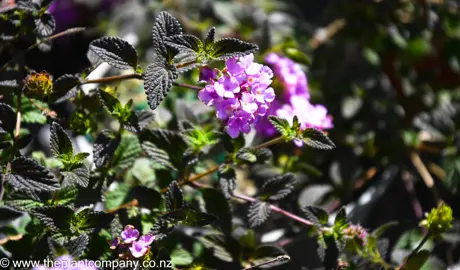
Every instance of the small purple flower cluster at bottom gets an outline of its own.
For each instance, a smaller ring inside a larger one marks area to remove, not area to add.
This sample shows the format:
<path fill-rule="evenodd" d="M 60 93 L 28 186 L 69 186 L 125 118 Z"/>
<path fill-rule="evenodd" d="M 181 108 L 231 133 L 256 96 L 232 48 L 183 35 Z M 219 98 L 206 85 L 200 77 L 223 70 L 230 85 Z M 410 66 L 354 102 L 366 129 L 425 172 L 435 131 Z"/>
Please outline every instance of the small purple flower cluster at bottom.
<path fill-rule="evenodd" d="M 148 251 L 150 246 L 155 239 L 155 235 L 150 234 L 146 234 L 139 237 L 140 233 L 135 227 L 131 225 L 127 225 L 122 232 L 119 237 L 114 239 L 111 244 L 111 249 L 121 248 L 122 252 L 119 256 L 124 256 L 123 251 L 129 251 L 133 257 L 138 258 L 143 257 Z"/>
<path fill-rule="evenodd" d="M 265 116 L 272 102 L 275 98 L 275 94 L 273 88 L 269 87 L 272 82 L 273 72 L 269 67 L 253 62 L 254 56 L 251 54 L 244 57 L 228 59 L 220 77 L 217 78 L 218 72 L 207 67 L 202 68 L 200 72 L 200 81 L 208 83 L 203 90 L 199 91 L 198 96 L 201 101 L 208 106 L 215 106 L 217 117 L 225 122 L 227 133 L 233 138 L 239 137 L 240 132 L 249 133 L 251 129 L 251 124 L 259 122 L 262 117 Z"/>
<path fill-rule="evenodd" d="M 94 263 L 89 263 L 92 261 L 74 261 L 73 257 L 67 254 L 56 258 L 55 260 L 50 260 L 50 262 L 52 262 L 53 267 L 48 267 L 44 265 L 38 266 L 33 268 L 32 270 L 97 270 L 97 268 L 89 265 L 94 265 Z"/>

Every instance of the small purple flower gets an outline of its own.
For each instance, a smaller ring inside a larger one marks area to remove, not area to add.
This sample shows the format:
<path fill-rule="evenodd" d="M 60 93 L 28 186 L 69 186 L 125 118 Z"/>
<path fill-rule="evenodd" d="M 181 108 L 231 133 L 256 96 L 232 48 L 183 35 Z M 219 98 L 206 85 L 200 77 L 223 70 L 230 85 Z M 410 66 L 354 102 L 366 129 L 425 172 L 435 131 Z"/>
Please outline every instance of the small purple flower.
<path fill-rule="evenodd" d="M 121 242 L 120 237 L 116 237 L 116 238 L 112 240 L 111 244 L 110 249 L 116 249 L 118 245 L 120 245 Z"/>
<path fill-rule="evenodd" d="M 232 98 L 230 99 L 226 99 L 216 105 L 217 117 L 222 120 L 225 120 L 232 116 L 235 110 L 236 111 L 240 106 L 240 104 L 236 98 Z"/>
<path fill-rule="evenodd" d="M 135 227 L 131 225 L 127 225 L 124 229 L 121 234 L 121 239 L 123 242 L 124 243 L 131 243 L 136 240 L 137 240 L 139 236 L 139 232 Z"/>
<path fill-rule="evenodd" d="M 252 124 L 253 120 L 253 116 L 250 114 L 243 111 L 239 111 L 239 112 L 230 118 L 228 122 L 227 133 L 233 138 L 235 138 L 239 136 L 240 132 L 247 133 L 249 133 L 251 129 L 250 125 Z"/>
<path fill-rule="evenodd" d="M 205 88 L 199 91 L 198 94 L 199 99 L 206 105 L 208 106 L 212 106 L 221 101 L 222 101 L 223 98 L 217 94 L 217 93 L 215 90 L 213 85 L 206 85 Z"/>
<path fill-rule="evenodd" d="M 148 246 L 155 240 L 156 236 L 151 234 L 146 234 L 144 235 L 139 238 L 139 242 L 143 242 L 144 244 Z"/>
<path fill-rule="evenodd" d="M 148 245 L 143 241 L 134 241 L 129 249 L 131 253 L 135 258 L 139 258 L 143 256 L 147 253 L 148 249 Z"/>
<path fill-rule="evenodd" d="M 199 78 L 199 82 L 201 82 L 210 83 L 216 79 L 219 73 L 220 72 L 216 69 L 213 69 L 207 66 L 200 68 Z"/>
<path fill-rule="evenodd" d="M 257 103 L 256 105 L 254 96 L 250 93 L 248 92 L 244 92 L 246 93 L 243 93 L 240 100 L 241 106 L 242 111 L 244 111 L 250 114 L 253 114 L 258 108 Z"/>
<path fill-rule="evenodd" d="M 220 78 L 219 78 L 217 82 L 214 83 L 214 88 L 216 92 L 220 97 L 229 98 L 233 98 L 235 97 L 234 93 L 236 93 L 240 92 L 240 85 L 237 79 L 234 77 L 227 75 L 225 75 Z"/>
<path fill-rule="evenodd" d="M 50 260 L 46 263 L 50 263 L 52 265 L 44 265 L 38 266 L 33 268 L 33 270 L 56 270 L 60 269 L 71 270 L 97 270 L 97 269 L 94 265 L 94 263 L 90 263 L 89 261 L 74 261 L 73 257 L 67 254 L 56 258 L 55 260 Z M 47 267 L 47 266 L 51 266 L 52 267 Z"/>

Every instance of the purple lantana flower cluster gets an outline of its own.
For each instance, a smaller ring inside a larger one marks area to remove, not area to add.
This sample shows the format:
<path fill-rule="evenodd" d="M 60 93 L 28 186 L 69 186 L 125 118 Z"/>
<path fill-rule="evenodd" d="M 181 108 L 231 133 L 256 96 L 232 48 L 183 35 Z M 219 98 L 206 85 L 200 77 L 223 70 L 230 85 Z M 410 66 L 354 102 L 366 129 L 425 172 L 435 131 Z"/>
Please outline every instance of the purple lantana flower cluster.
<path fill-rule="evenodd" d="M 121 233 L 120 236 L 114 239 L 111 244 L 111 249 L 118 249 L 122 252 L 120 252 L 120 257 L 127 255 L 128 251 L 132 256 L 136 258 L 140 258 L 144 256 L 148 251 L 150 246 L 154 241 L 156 237 L 151 234 L 147 234 L 140 236 L 139 231 L 135 227 L 131 225 L 127 225 Z"/>
<path fill-rule="evenodd" d="M 275 115 L 283 118 L 287 120 L 292 124 L 294 116 L 297 116 L 302 129 L 310 128 L 314 128 L 322 130 L 333 128 L 332 118 L 328 113 L 327 108 L 320 104 L 315 105 L 311 103 L 307 77 L 299 64 L 286 57 L 282 57 L 275 53 L 271 53 L 266 56 L 265 61 L 269 64 L 273 66 L 274 73 L 276 77 L 281 83 L 283 87 L 283 94 L 278 96 L 267 115 Z M 255 127 L 259 133 L 271 136 L 276 132 L 274 128 L 267 121 L 263 121 Z"/>
<path fill-rule="evenodd" d="M 208 84 L 198 94 L 199 99 L 208 106 L 215 106 L 217 117 L 225 123 L 227 133 L 233 138 L 239 137 L 240 132 L 249 133 L 251 129 L 251 124 L 259 122 L 266 114 L 272 103 L 275 98 L 275 94 L 273 88 L 269 87 L 272 83 L 273 71 L 267 66 L 254 62 L 254 56 L 251 54 L 244 57 L 227 59 L 226 66 L 222 71 L 220 77 L 218 77 L 220 71 L 206 67 L 202 68 L 200 72 L 200 80 Z"/>

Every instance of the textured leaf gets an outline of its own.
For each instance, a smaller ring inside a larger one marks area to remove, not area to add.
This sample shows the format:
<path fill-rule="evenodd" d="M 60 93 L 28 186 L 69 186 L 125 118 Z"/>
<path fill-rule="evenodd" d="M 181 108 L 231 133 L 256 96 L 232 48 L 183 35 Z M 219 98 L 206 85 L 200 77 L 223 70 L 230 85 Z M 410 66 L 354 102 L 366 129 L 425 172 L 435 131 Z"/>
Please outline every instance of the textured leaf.
<path fill-rule="evenodd" d="M 16 122 L 16 115 L 14 111 L 10 105 L 2 103 L 0 103 L 0 128 L 6 131 L 11 134 L 13 134 L 15 128 Z"/>
<path fill-rule="evenodd" d="M 70 230 L 70 223 L 74 215 L 74 210 L 67 206 L 56 206 L 52 207 L 42 207 L 33 209 L 32 214 L 38 218 L 42 224 L 49 228 L 53 231 L 66 231 Z"/>
<path fill-rule="evenodd" d="M 9 194 L 9 195 L 5 200 L 5 205 L 17 210 L 27 212 L 35 208 L 43 206 L 43 203 L 40 202 L 29 198 L 29 197 L 23 194 L 13 193 L 14 194 Z"/>
<path fill-rule="evenodd" d="M 280 200 L 284 198 L 290 194 L 294 188 L 295 180 L 295 176 L 290 173 L 270 179 L 264 183 L 261 190 L 262 190 L 260 197 L 264 200 L 266 199 L 275 201 Z"/>
<path fill-rule="evenodd" d="M 170 257 L 171 255 L 171 260 L 174 266 L 179 265 L 188 265 L 192 263 L 194 259 L 192 255 L 186 250 L 182 248 L 176 248 L 171 252 Z"/>
<path fill-rule="evenodd" d="M 133 134 L 126 133 L 121 136 L 121 140 L 119 145 L 115 153 L 113 160 L 113 166 L 121 169 L 125 169 L 131 167 L 136 159 L 140 154 L 142 150 L 138 138 Z"/>
<path fill-rule="evenodd" d="M 36 28 L 35 31 L 40 35 L 45 37 L 49 36 L 54 32 L 56 27 L 56 23 L 53 16 L 52 15 L 48 13 L 44 13 L 44 14 L 40 16 L 35 18 L 35 24 Z"/>
<path fill-rule="evenodd" d="M 348 222 L 347 215 L 346 211 L 344 207 L 342 207 L 337 214 L 334 221 L 334 226 L 335 228 L 339 228 L 343 227 L 348 224 L 346 223 Z"/>
<path fill-rule="evenodd" d="M 51 132 L 50 139 L 50 146 L 52 154 L 57 158 L 67 161 L 71 161 L 73 154 L 73 147 L 70 139 L 61 126 L 56 122 L 51 123 L 50 134 Z"/>
<path fill-rule="evenodd" d="M 223 194 L 219 192 L 215 189 L 210 188 L 200 189 L 203 195 L 203 199 L 205 203 L 205 208 L 207 213 L 214 215 L 218 217 L 217 223 L 220 227 L 223 233 L 230 236 L 232 229 L 232 215 L 229 203 Z"/>
<path fill-rule="evenodd" d="M 132 132 L 138 133 L 142 131 L 143 129 L 154 121 L 154 113 L 150 111 L 145 110 L 143 111 L 136 111 L 132 113 L 128 121 L 129 122 L 126 122 L 122 123 L 124 128 Z"/>
<path fill-rule="evenodd" d="M 145 187 L 146 186 L 137 186 L 132 189 L 132 194 L 134 198 L 138 200 L 139 204 L 139 206 L 144 207 L 150 209 L 160 209 L 164 207 L 164 201 L 162 196 L 160 192 L 154 189 Z"/>
<path fill-rule="evenodd" d="M 3 87 L 15 88 L 19 87 L 20 83 L 22 79 L 21 77 L 21 73 L 19 71 L 11 70 L 5 70 L 7 71 L 2 71 L 0 74 L 0 86 Z M 2 27 L 6 27 L 2 25 L 2 21 L 0 19 L 0 29 L 2 29 L 3 31 Z M 0 31 L 0 41 L 1 39 L 1 34 L 2 36 L 1 30 Z"/>
<path fill-rule="evenodd" d="M 182 224 L 189 226 L 196 227 L 200 227 L 208 225 L 217 220 L 217 217 L 214 215 L 206 213 L 198 212 L 195 211 L 187 208 L 186 213 L 185 220 L 182 221 Z"/>
<path fill-rule="evenodd" d="M 79 152 L 81 153 L 77 153 L 73 158 L 73 163 L 79 163 L 85 160 L 90 154 L 85 152 Z"/>
<path fill-rule="evenodd" d="M 152 227 L 151 231 L 150 232 L 154 235 L 156 235 L 156 240 L 158 240 L 158 241 L 165 238 L 165 237 L 175 229 L 175 226 L 170 226 L 166 220 L 164 219 L 159 219 Z"/>
<path fill-rule="evenodd" d="M 225 60 L 231 58 L 244 56 L 254 52 L 258 50 L 258 46 L 254 44 L 248 43 L 237 39 L 231 38 L 225 38 L 217 41 L 212 45 L 212 49 L 208 52 L 211 59 L 218 60 Z"/>
<path fill-rule="evenodd" d="M 121 69 L 127 69 L 131 68 L 136 69 L 138 61 L 138 56 L 136 51 L 132 45 L 125 41 L 119 38 L 115 37 L 103 37 L 98 39 L 91 42 L 89 47 L 91 51 L 92 51 L 105 62 L 106 62 L 112 66 Z"/>
<path fill-rule="evenodd" d="M 257 248 L 251 256 L 252 262 L 253 264 L 258 265 L 267 262 L 267 264 L 266 265 L 265 263 L 263 268 L 266 268 L 278 266 L 287 262 L 290 258 L 286 254 L 286 252 L 279 247 L 271 245 L 262 245 Z M 277 261 L 273 259 L 278 258 Z M 274 261 L 270 263 L 268 263 L 268 262 L 270 261 Z"/>
<path fill-rule="evenodd" d="M 308 206 L 303 209 L 303 211 L 305 216 L 307 220 L 311 221 L 315 226 L 320 227 L 327 224 L 328 222 L 328 213 L 323 209 L 318 207 L 312 206 Z"/>
<path fill-rule="evenodd" d="M 215 27 L 211 27 L 209 30 L 205 39 L 204 46 L 205 50 L 208 51 L 211 49 L 214 44 L 215 37 L 215 33 L 216 29 Z"/>
<path fill-rule="evenodd" d="M 1 208 L 0 206 L 0 226 L 4 226 L 9 224 L 12 221 L 16 219 L 21 216 L 22 216 L 23 213 L 13 209 L 6 207 L 2 206 Z"/>
<path fill-rule="evenodd" d="M 94 211 L 88 208 L 82 210 L 76 214 L 72 221 L 73 228 L 82 233 L 91 233 L 96 230 L 105 227 L 109 225 L 112 220 L 114 216 L 110 214 L 104 212 Z"/>
<path fill-rule="evenodd" d="M 181 209 L 184 205 L 184 200 L 183 193 L 181 189 L 176 181 L 173 181 L 168 187 L 168 189 L 166 193 L 166 206 L 168 210 L 168 211 L 172 211 Z"/>
<path fill-rule="evenodd" d="M 185 35 L 177 35 L 166 38 L 165 43 L 167 46 L 178 51 L 179 52 L 187 51 L 189 53 L 197 55 L 197 54 L 203 47 L 202 41 L 195 36 L 193 35 L 189 35 L 183 34 Z"/>
<path fill-rule="evenodd" d="M 66 249 L 73 258 L 77 258 L 81 256 L 85 250 L 88 245 L 89 241 L 89 236 L 86 234 L 82 234 L 76 238 L 71 240 L 64 244 L 64 245 Z"/>
<path fill-rule="evenodd" d="M 65 171 L 61 172 L 64 177 L 64 179 L 70 182 L 71 183 L 77 184 L 83 187 L 87 187 L 89 182 L 90 172 L 88 166 L 82 163 L 79 164 L 74 166 L 71 171 Z"/>
<path fill-rule="evenodd" d="M 106 193 L 104 202 L 105 204 L 105 208 L 108 209 L 113 209 L 133 199 L 130 195 L 131 185 L 124 183 L 119 183 L 112 191 L 112 189 Z"/>
<path fill-rule="evenodd" d="M 31 12 L 38 11 L 40 7 L 39 4 L 33 1 L 29 0 L 17 0 L 16 2 L 18 9 Z"/>
<path fill-rule="evenodd" d="M 154 45 L 155 52 L 158 56 L 162 56 L 163 60 L 168 60 L 172 59 L 172 53 L 166 46 L 164 42 L 168 36 L 169 37 L 182 34 L 182 28 L 179 22 L 172 15 L 165 11 L 162 11 L 158 16 L 154 25 L 152 33 Z"/>
<path fill-rule="evenodd" d="M 319 130 L 311 128 L 310 128 L 303 130 L 302 138 L 303 142 L 307 145 L 313 148 L 317 149 L 326 150 L 330 150 L 335 148 L 335 145 L 329 138 L 325 133 Z"/>
<path fill-rule="evenodd" d="M 120 136 L 116 136 L 109 130 L 103 130 L 98 136 L 95 141 L 93 150 L 93 154 L 94 160 L 96 167 L 100 169 L 109 164 L 112 159 L 119 144 L 120 144 L 121 138 Z"/>
<path fill-rule="evenodd" d="M 99 99 L 102 105 L 109 113 L 113 113 L 117 108 L 121 106 L 121 105 L 117 98 L 106 92 L 101 89 L 98 89 L 97 92 Z"/>
<path fill-rule="evenodd" d="M 325 269 L 337 269 L 337 263 L 340 252 L 337 246 L 337 244 L 333 236 L 327 236 L 323 235 L 322 240 L 320 243 L 318 250 L 318 254 L 323 262 Z"/>
<path fill-rule="evenodd" d="M 272 210 L 270 204 L 260 201 L 256 201 L 251 203 L 249 207 L 248 217 L 249 227 L 254 228 L 262 224 L 267 220 L 270 215 Z"/>
<path fill-rule="evenodd" d="M 219 183 L 224 195 L 228 200 L 231 199 L 231 198 L 236 187 L 236 174 L 234 169 L 230 166 L 226 164 L 222 164 L 221 166 L 220 164 L 218 171 L 218 175 Z"/>
<path fill-rule="evenodd" d="M 59 190 L 56 195 L 55 197 L 58 205 L 72 205 L 78 195 L 78 188 L 73 185 L 67 185 Z"/>
<path fill-rule="evenodd" d="M 44 167 L 39 164 L 34 160 L 29 158 L 21 157 L 17 157 L 11 164 L 11 173 L 6 175 L 6 181 L 11 185 L 17 189 L 20 189 L 32 191 L 53 191 L 59 189 L 59 185 L 57 181 L 51 173 Z"/>
<path fill-rule="evenodd" d="M 142 149 L 146 152 L 148 156 L 154 160 L 156 162 L 164 166 L 169 169 L 176 170 L 172 164 L 171 163 L 169 156 L 167 152 L 159 148 L 155 145 L 152 143 L 148 141 L 142 143 Z"/>
<path fill-rule="evenodd" d="M 57 78 L 53 83 L 53 87 L 50 99 L 54 101 L 62 97 L 75 87 L 80 85 L 82 82 L 81 78 L 79 76 L 71 74 L 66 74 Z"/>
<path fill-rule="evenodd" d="M 274 127 L 283 137 L 292 139 L 291 131 L 291 127 L 288 121 L 285 119 L 274 116 L 269 116 L 268 118 L 271 123 Z"/>
<path fill-rule="evenodd" d="M 158 62 L 154 62 L 148 66 L 145 77 L 144 86 L 150 108 L 154 110 L 168 94 L 172 86 L 172 83 L 178 78 L 178 74 L 174 66 L 164 63 Z"/>
<path fill-rule="evenodd" d="M 242 148 L 236 153 L 236 158 L 240 160 L 250 164 L 259 163 L 264 163 L 268 161 L 268 160 L 272 158 L 273 154 L 269 149 L 265 148 L 257 150 L 253 148 L 249 147 L 244 147 L 246 148 Z"/>

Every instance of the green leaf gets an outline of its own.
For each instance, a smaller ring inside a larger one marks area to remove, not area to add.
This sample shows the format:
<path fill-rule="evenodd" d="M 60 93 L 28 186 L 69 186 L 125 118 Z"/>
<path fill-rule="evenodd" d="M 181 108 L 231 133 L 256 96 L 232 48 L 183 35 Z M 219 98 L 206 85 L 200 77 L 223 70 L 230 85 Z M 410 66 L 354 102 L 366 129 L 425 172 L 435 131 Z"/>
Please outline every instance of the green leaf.
<path fill-rule="evenodd" d="M 145 153 L 156 162 L 163 166 L 167 168 L 175 171 L 176 169 L 172 164 L 170 160 L 170 158 L 168 154 L 165 150 L 159 148 L 151 142 L 147 141 L 142 143 L 142 148 Z"/>
<path fill-rule="evenodd" d="M 301 63 L 305 65 L 310 65 L 311 63 L 311 62 L 308 56 L 297 48 L 296 48 L 289 47 L 284 49 L 284 53 L 287 54 L 285 55 L 296 62 Z"/>
<path fill-rule="evenodd" d="M 262 224 L 267 220 L 270 215 L 272 210 L 270 204 L 267 203 L 262 201 L 256 201 L 251 203 L 249 207 L 248 218 L 249 225 L 252 229 Z"/>
<path fill-rule="evenodd" d="M 108 209 L 113 209 L 129 201 L 130 196 L 129 195 L 130 189 L 131 191 L 131 186 L 127 184 L 123 183 L 119 183 L 113 190 L 107 192 L 107 193 L 105 197 L 105 208 Z"/>
<path fill-rule="evenodd" d="M 408 258 L 407 262 L 403 268 L 400 270 L 417 270 L 421 269 L 426 262 L 427 262 L 431 255 L 431 252 L 427 250 L 421 250 L 412 256 Z"/>
<path fill-rule="evenodd" d="M 333 236 L 330 236 L 322 234 L 319 239 L 318 254 L 322 261 L 325 268 L 326 269 L 337 269 L 338 259 L 338 257 L 341 251 L 340 251 L 336 241 Z"/>
<path fill-rule="evenodd" d="M 184 207 L 184 200 L 183 193 L 181 189 L 176 181 L 173 181 L 168 187 L 168 189 L 166 193 L 166 206 L 168 210 L 169 211 L 173 211 L 178 210 Z"/>
<path fill-rule="evenodd" d="M 73 157 L 72 162 L 74 164 L 79 163 L 83 161 L 90 155 L 89 153 L 81 152 L 79 153 L 78 153 Z"/>
<path fill-rule="evenodd" d="M 34 22 L 36 27 L 35 31 L 40 35 L 44 37 L 50 36 L 54 32 L 56 27 L 56 23 L 53 16 L 49 13 L 45 13 L 35 18 Z"/>
<path fill-rule="evenodd" d="M 5 200 L 5 205 L 18 210 L 21 211 L 28 212 L 35 208 L 43 206 L 44 204 L 38 201 L 31 199 L 25 195 L 20 193 L 11 193 L 13 194 L 9 194 Z"/>
<path fill-rule="evenodd" d="M 206 213 L 198 212 L 195 211 L 190 209 L 187 209 L 185 213 L 186 213 L 185 218 L 182 222 L 182 224 L 194 227 L 200 227 L 208 225 L 217 220 L 217 217 L 214 215 Z"/>
<path fill-rule="evenodd" d="M 324 132 L 321 131 L 313 128 L 308 128 L 303 131 L 302 136 L 302 141 L 307 145 L 313 148 L 317 149 L 326 150 L 330 150 L 335 148 L 335 145 Z"/>
<path fill-rule="evenodd" d="M 78 195 L 78 188 L 73 185 L 67 185 L 59 190 L 55 196 L 57 205 L 72 205 L 73 203 L 76 199 Z"/>
<path fill-rule="evenodd" d="M 295 181 L 295 177 L 292 173 L 288 173 L 283 175 L 267 180 L 264 184 L 261 189 L 262 190 L 261 195 L 262 200 L 268 200 L 275 201 L 280 200 L 284 198 L 290 194 L 294 188 Z"/>
<path fill-rule="evenodd" d="M 0 103 L 0 128 L 6 131 L 12 135 L 14 131 L 16 123 L 16 115 L 14 111 L 10 105 L 2 103 Z"/>
<path fill-rule="evenodd" d="M 152 188 L 150 188 L 143 186 L 137 186 L 132 189 L 132 196 L 139 201 L 139 206 L 144 207 L 150 209 L 160 209 L 164 208 L 164 204 L 165 204 L 164 200 L 160 192 Z"/>
<path fill-rule="evenodd" d="M 216 28 L 215 27 L 211 27 L 209 30 L 205 39 L 204 46 L 205 51 L 210 51 L 213 45 L 214 45 L 215 35 Z"/>
<path fill-rule="evenodd" d="M 173 231 L 176 227 L 175 225 L 171 225 L 164 219 L 160 219 L 152 226 L 151 233 L 154 235 L 156 235 L 156 240 L 158 240 L 158 241 L 164 238 Z"/>
<path fill-rule="evenodd" d="M 165 39 L 165 44 L 169 47 L 181 53 L 181 54 L 185 52 L 196 56 L 203 48 L 203 44 L 201 40 L 195 36 L 194 35 L 182 34 L 183 35 L 179 35 L 171 36 Z"/>
<path fill-rule="evenodd" d="M 395 226 L 399 223 L 396 221 L 391 221 L 379 226 L 378 228 L 374 229 L 373 233 L 372 231 L 372 235 L 373 235 L 378 238 L 383 235 L 383 233 L 391 227 Z"/>
<path fill-rule="evenodd" d="M 73 154 L 73 147 L 70 139 L 61 126 L 56 122 L 52 122 L 50 130 L 51 133 L 50 138 L 50 146 L 52 154 L 57 158 L 64 161 L 71 161 Z"/>
<path fill-rule="evenodd" d="M 71 170 L 69 171 L 61 171 L 61 172 L 65 179 L 71 183 L 77 184 L 83 187 L 87 187 L 89 182 L 90 172 L 88 166 L 82 163 L 74 165 L 73 165 Z"/>
<path fill-rule="evenodd" d="M 70 91 L 75 87 L 81 85 L 82 81 L 80 77 L 80 76 L 75 75 L 71 74 L 65 74 L 61 76 L 54 80 L 53 84 L 53 88 L 51 93 L 50 98 L 52 101 L 56 101 L 67 94 Z"/>
<path fill-rule="evenodd" d="M 287 255 L 286 251 L 285 251 L 279 247 L 270 245 L 263 245 L 261 246 L 260 246 L 253 252 L 251 256 L 251 260 L 253 265 L 257 265 L 265 263 L 263 268 L 268 267 L 275 267 L 285 263 L 289 261 L 291 259 Z M 271 264 L 267 262 L 272 261 Z M 273 260 L 277 258 L 279 258 L 277 260 Z"/>
<path fill-rule="evenodd" d="M 98 96 L 101 103 L 105 110 L 106 109 L 110 114 L 114 115 L 117 110 L 122 107 L 122 106 L 118 99 L 112 95 L 105 91 L 99 88 L 97 91 Z"/>
<path fill-rule="evenodd" d="M 0 226 L 4 226 L 7 225 L 14 220 L 23 215 L 23 213 L 18 211 L 17 210 L 2 206 L 1 208 L 0 206 Z"/>
<path fill-rule="evenodd" d="M 167 37 L 169 37 L 182 34 L 182 28 L 179 22 L 172 15 L 165 11 L 162 11 L 158 16 L 152 31 L 154 49 L 156 55 L 162 57 L 159 59 L 155 59 L 155 61 L 169 62 L 174 56 L 174 52 L 165 45 L 165 41 Z"/>
<path fill-rule="evenodd" d="M 175 248 L 170 255 L 171 257 L 172 262 L 174 266 L 179 265 L 188 265 L 192 263 L 194 258 L 193 257 L 189 252 L 182 248 Z"/>
<path fill-rule="evenodd" d="M 286 139 L 290 140 L 294 139 L 295 135 L 296 134 L 291 131 L 291 126 L 287 120 L 276 116 L 269 116 L 268 118 L 271 123 L 278 132 Z"/>
<path fill-rule="evenodd" d="M 338 229 L 344 228 L 347 224 L 348 223 L 346 209 L 343 207 L 342 207 L 337 214 L 334 221 L 334 227 Z"/>
<path fill-rule="evenodd" d="M 156 108 L 168 94 L 171 89 L 173 82 L 178 78 L 178 74 L 175 67 L 167 63 L 161 62 L 154 62 L 147 67 L 144 83 L 145 94 L 146 93 L 149 105 L 152 110 L 155 110 Z"/>
<path fill-rule="evenodd" d="M 88 245 L 89 241 L 89 236 L 86 234 L 82 234 L 64 244 L 64 246 L 69 253 L 73 258 L 79 258 L 83 253 Z"/>
<path fill-rule="evenodd" d="M 235 171 L 230 165 L 226 164 L 222 164 L 221 166 L 220 164 L 218 171 L 218 175 L 219 183 L 224 195 L 227 199 L 228 200 L 230 200 L 236 187 L 236 175 Z"/>
<path fill-rule="evenodd" d="M 328 218 L 329 216 L 327 212 L 323 209 L 318 207 L 312 206 L 308 206 L 303 209 L 303 211 L 305 216 L 307 220 L 311 221 L 315 226 L 320 227 L 321 227 L 328 224 Z"/>
<path fill-rule="evenodd" d="M 246 147 L 239 150 L 236 155 L 236 158 L 247 163 L 248 163 L 252 164 L 257 162 L 257 157 L 253 148 Z"/>
<path fill-rule="evenodd" d="M 73 231 L 76 231 L 80 233 L 92 233 L 96 229 L 102 228 L 110 224 L 113 218 L 113 215 L 106 213 L 102 212 L 94 211 L 88 208 L 86 208 L 77 213 L 71 222 Z"/>
<path fill-rule="evenodd" d="M 126 41 L 123 40 L 117 37 L 103 37 L 98 39 L 91 42 L 89 49 L 92 51 L 105 62 L 116 68 L 123 69 L 127 69 L 132 68 L 136 70 L 138 62 L 138 56 L 136 51 L 134 47 Z"/>
<path fill-rule="evenodd" d="M 213 44 L 208 52 L 209 57 L 214 60 L 225 60 L 231 58 L 244 56 L 252 53 L 258 50 L 258 46 L 254 44 L 245 42 L 237 39 L 231 38 L 225 38 L 217 41 L 213 43 Z"/>
<path fill-rule="evenodd" d="M 11 173 L 6 175 L 6 181 L 11 185 L 17 189 L 20 189 L 28 191 L 54 191 L 59 189 L 59 185 L 58 182 L 50 172 L 44 167 L 38 164 L 35 160 L 29 158 L 21 157 L 17 157 L 11 164 Z"/>
<path fill-rule="evenodd" d="M 207 213 L 214 215 L 218 217 L 217 223 L 225 235 L 230 235 L 232 230 L 232 215 L 229 203 L 223 194 L 212 188 L 206 188 L 201 190 L 205 204 L 205 208 Z"/>
<path fill-rule="evenodd" d="M 118 167 L 116 168 L 124 169 L 128 168 L 132 166 L 135 160 L 139 156 L 142 151 L 139 141 L 136 135 L 128 133 L 126 133 L 121 136 L 121 140 L 119 145 L 114 155 L 113 162 L 113 167 Z"/>
<path fill-rule="evenodd" d="M 32 210 L 32 214 L 38 218 L 42 224 L 46 226 L 50 229 L 55 232 L 70 232 L 70 223 L 74 215 L 74 210 L 67 206 L 53 206 L 51 207 L 43 207 L 37 208 Z"/>
<path fill-rule="evenodd" d="M 123 121 L 122 124 L 125 129 L 135 133 L 140 133 L 147 125 L 151 124 L 154 120 L 154 116 L 153 112 L 149 111 L 138 111 L 132 112 L 127 110 L 126 106 L 125 104 L 125 108 L 126 112 L 124 118 L 125 120 L 127 117 L 127 121 Z"/>
<path fill-rule="evenodd" d="M 101 132 L 96 139 L 93 148 L 93 157 L 95 164 L 96 168 L 100 169 L 108 165 L 113 158 L 116 151 L 119 145 L 121 140 L 121 136 L 117 136 L 110 131 L 106 129 Z"/>

